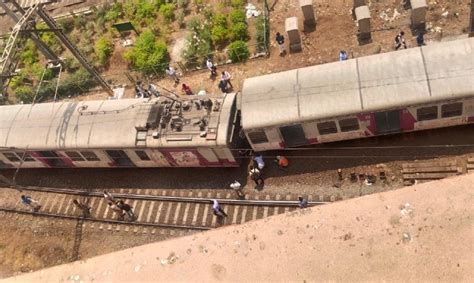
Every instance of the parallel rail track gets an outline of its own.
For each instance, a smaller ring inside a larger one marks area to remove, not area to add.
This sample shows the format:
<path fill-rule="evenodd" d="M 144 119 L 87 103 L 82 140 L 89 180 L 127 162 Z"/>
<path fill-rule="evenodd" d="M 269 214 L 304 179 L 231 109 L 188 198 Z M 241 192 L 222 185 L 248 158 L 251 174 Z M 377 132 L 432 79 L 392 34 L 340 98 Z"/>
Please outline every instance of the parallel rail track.
<path fill-rule="evenodd" d="M 113 194 L 116 199 L 121 199 L 133 206 L 136 216 L 135 222 L 119 220 L 114 212 L 110 210 L 105 201 L 101 192 L 90 192 L 78 190 L 36 187 L 23 187 L 19 189 L 30 192 L 26 193 L 33 196 L 42 206 L 38 212 L 34 212 L 20 202 L 18 193 L 0 192 L 6 196 L 0 198 L 0 211 L 7 213 L 27 214 L 44 217 L 69 220 L 83 220 L 90 223 L 90 227 L 96 227 L 100 229 L 119 230 L 122 225 L 135 226 L 133 231 L 138 232 L 138 227 L 145 227 L 144 232 L 151 228 L 151 234 L 160 229 L 208 230 L 225 225 L 238 224 L 298 209 L 297 197 L 288 195 L 284 198 L 279 195 L 267 195 L 262 199 L 251 199 L 241 200 L 231 199 L 235 195 L 230 192 L 205 193 L 188 192 L 186 196 L 174 191 L 161 191 L 162 195 L 156 195 L 153 190 L 144 190 L 138 189 L 137 193 L 131 194 L 121 192 Z M 79 198 L 87 202 L 92 208 L 91 217 L 83 218 L 81 213 L 71 201 Z M 229 216 L 223 219 L 219 219 L 213 215 L 211 207 L 211 199 L 217 199 Z M 312 201 L 312 196 L 309 196 L 309 205 L 321 205 L 330 201 Z M 142 190 L 146 194 L 141 194 Z"/>

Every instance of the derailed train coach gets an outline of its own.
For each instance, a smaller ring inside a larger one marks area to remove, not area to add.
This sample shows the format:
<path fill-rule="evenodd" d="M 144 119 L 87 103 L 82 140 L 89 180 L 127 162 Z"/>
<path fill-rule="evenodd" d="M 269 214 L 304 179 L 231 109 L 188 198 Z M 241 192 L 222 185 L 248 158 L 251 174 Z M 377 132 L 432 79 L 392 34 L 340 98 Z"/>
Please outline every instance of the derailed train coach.
<path fill-rule="evenodd" d="M 257 151 L 271 150 L 352 139 L 474 123 L 474 38 L 470 38 L 364 57 L 266 75 L 245 80 L 242 91 L 241 111 L 242 115 L 242 128 L 252 148 Z"/>
<path fill-rule="evenodd" d="M 230 93 L 224 97 L 214 98 L 197 96 L 178 100 L 171 97 L 162 97 L 151 99 L 134 99 L 44 103 L 40 104 L 3 106 L 0 111 L 0 168 L 52 168 L 91 167 L 230 167 L 239 165 L 231 149 L 239 145 L 240 120 L 236 106 L 236 94 Z"/>

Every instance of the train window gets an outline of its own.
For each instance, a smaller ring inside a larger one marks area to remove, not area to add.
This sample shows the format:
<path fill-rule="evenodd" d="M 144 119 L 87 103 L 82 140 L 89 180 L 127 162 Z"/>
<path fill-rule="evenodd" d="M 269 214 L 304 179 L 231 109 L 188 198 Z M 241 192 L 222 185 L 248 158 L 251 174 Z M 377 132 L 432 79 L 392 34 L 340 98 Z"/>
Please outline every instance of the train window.
<path fill-rule="evenodd" d="M 6 152 L 2 154 L 10 161 L 13 162 L 20 162 L 20 158 L 13 152 Z"/>
<path fill-rule="evenodd" d="M 100 160 L 96 154 L 94 152 L 90 151 L 81 151 L 82 156 L 88 161 L 100 161 Z"/>
<path fill-rule="evenodd" d="M 350 118 L 346 119 L 343 119 L 339 120 L 339 124 L 341 131 L 342 132 L 346 132 L 359 130 L 359 122 L 357 118 Z"/>
<path fill-rule="evenodd" d="M 24 162 L 34 162 L 35 160 L 29 153 L 25 152 L 21 153 L 23 152 L 16 152 L 16 154 L 21 160 L 22 158 Z"/>
<path fill-rule="evenodd" d="M 268 140 L 267 136 L 264 130 L 258 130 L 256 131 L 250 132 L 249 131 L 248 136 L 250 140 L 253 144 L 267 143 L 268 141 Z"/>
<path fill-rule="evenodd" d="M 318 123 L 317 126 L 320 135 L 324 135 L 328 134 L 337 133 L 338 131 L 336 125 L 337 124 L 333 121 L 329 121 L 331 122 L 326 122 Z"/>
<path fill-rule="evenodd" d="M 135 152 L 140 159 L 144 161 L 147 161 L 152 160 L 150 158 L 146 152 L 142 150 L 139 150 L 135 151 Z"/>
<path fill-rule="evenodd" d="M 431 107 L 426 107 L 418 108 L 417 111 L 417 119 L 418 121 L 429 120 L 437 119 L 438 115 L 438 107 L 436 106 L 429 106 Z"/>
<path fill-rule="evenodd" d="M 84 157 L 83 157 L 78 153 L 80 152 L 72 151 L 66 151 L 65 153 L 71 160 L 76 161 L 85 161 Z"/>
<path fill-rule="evenodd" d="M 442 118 L 444 118 L 458 116 L 462 115 L 462 103 L 451 103 L 453 104 L 448 104 L 442 105 L 441 110 L 442 114 Z"/>

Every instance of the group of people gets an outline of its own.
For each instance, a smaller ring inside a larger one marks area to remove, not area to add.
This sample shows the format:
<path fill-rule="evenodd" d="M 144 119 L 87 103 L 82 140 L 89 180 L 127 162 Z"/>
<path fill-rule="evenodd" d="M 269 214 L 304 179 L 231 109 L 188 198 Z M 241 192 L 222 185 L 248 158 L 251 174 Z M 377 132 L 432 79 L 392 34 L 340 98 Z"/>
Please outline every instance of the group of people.
<path fill-rule="evenodd" d="M 218 87 L 224 94 L 229 92 L 234 88 L 231 82 L 232 76 L 228 71 L 222 71 L 219 82 Z M 167 75 L 174 81 L 176 87 L 180 83 L 180 79 L 176 70 L 172 66 L 167 66 L 166 71 Z M 210 72 L 210 78 L 214 80 L 217 76 L 217 67 L 209 57 L 206 61 L 206 65 Z M 182 82 L 181 89 L 183 94 L 188 95 L 194 95 L 192 88 L 188 85 Z"/>
<path fill-rule="evenodd" d="M 248 174 L 250 178 L 255 184 L 255 189 L 259 190 L 263 189 L 264 185 L 263 170 L 265 167 L 265 163 L 264 159 L 262 155 L 252 156 L 252 159 L 253 164 L 249 168 L 249 172 Z M 237 198 L 241 199 L 245 199 L 245 194 L 243 190 L 242 184 L 238 180 L 234 180 L 230 185 L 230 187 L 236 194 Z M 289 163 L 288 159 L 284 156 L 278 155 L 275 160 L 276 163 L 280 169 L 284 170 L 288 167 Z"/>
<path fill-rule="evenodd" d="M 133 209 L 133 207 L 126 203 L 122 200 L 116 200 L 113 196 L 113 195 L 106 191 L 104 191 L 103 194 L 104 198 L 106 201 L 109 208 L 113 211 L 118 214 L 118 218 L 119 220 L 123 220 L 126 215 L 128 216 L 129 220 L 133 221 L 134 219 L 135 221 L 135 215 Z"/>
<path fill-rule="evenodd" d="M 221 74 L 218 86 L 222 93 L 227 93 L 233 89 L 233 84 L 232 86 L 231 79 L 232 77 L 228 71 L 222 71 Z M 214 80 L 217 76 L 217 69 L 216 65 L 212 62 L 211 58 L 207 58 L 206 63 L 207 68 L 210 72 L 210 78 Z"/>

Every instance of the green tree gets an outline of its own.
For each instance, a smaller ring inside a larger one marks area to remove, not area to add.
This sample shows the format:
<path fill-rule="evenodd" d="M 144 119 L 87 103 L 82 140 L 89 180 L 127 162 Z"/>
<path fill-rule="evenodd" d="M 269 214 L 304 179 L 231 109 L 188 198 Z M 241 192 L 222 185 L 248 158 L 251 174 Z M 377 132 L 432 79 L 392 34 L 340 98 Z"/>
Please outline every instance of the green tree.
<path fill-rule="evenodd" d="M 164 72 L 165 67 L 168 62 L 168 58 L 167 47 L 165 43 L 157 40 L 157 39 L 151 30 L 146 30 L 141 33 L 137 39 L 133 48 L 124 54 L 124 58 L 129 61 L 134 68 L 136 68 L 145 73 L 152 73 L 155 71 Z"/>
<path fill-rule="evenodd" d="M 245 41 L 248 40 L 249 36 L 247 25 L 244 23 L 236 23 L 238 24 L 234 24 L 231 28 L 231 32 L 232 38 L 234 41 L 237 40 L 241 40 Z"/>
<path fill-rule="evenodd" d="M 228 47 L 228 55 L 232 62 L 241 62 L 245 61 L 249 58 L 250 54 L 248 48 L 247 43 L 243 41 L 238 40 L 231 43 Z"/>
<path fill-rule="evenodd" d="M 105 37 L 100 37 L 102 38 L 99 38 L 95 45 L 95 52 L 99 61 L 101 65 L 105 65 L 108 61 L 113 52 L 114 47 L 112 42 L 109 38 Z"/>

